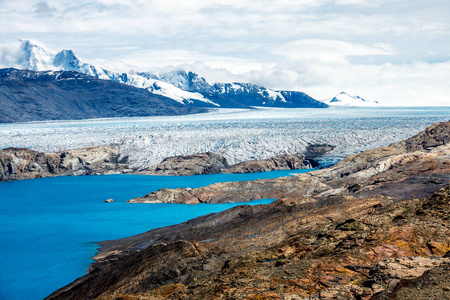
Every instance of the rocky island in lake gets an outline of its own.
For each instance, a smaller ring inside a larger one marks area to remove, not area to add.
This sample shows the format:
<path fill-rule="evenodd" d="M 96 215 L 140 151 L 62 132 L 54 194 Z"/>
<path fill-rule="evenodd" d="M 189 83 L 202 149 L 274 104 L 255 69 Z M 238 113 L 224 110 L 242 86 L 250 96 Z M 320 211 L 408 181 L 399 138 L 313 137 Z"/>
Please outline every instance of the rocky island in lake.
<path fill-rule="evenodd" d="M 176 225 L 152 230 L 139 235 L 119 240 L 100 242 L 101 247 L 88 274 L 50 295 L 47 299 L 425 299 L 445 299 L 450 297 L 450 219 L 450 122 L 435 124 L 413 137 L 387 147 L 370 150 L 350 156 L 331 168 L 285 178 L 215 184 L 204 188 L 164 190 L 136 199 L 131 202 L 218 203 L 273 197 L 279 199 L 268 205 L 251 206 L 243 205 L 222 212 L 201 217 Z"/>

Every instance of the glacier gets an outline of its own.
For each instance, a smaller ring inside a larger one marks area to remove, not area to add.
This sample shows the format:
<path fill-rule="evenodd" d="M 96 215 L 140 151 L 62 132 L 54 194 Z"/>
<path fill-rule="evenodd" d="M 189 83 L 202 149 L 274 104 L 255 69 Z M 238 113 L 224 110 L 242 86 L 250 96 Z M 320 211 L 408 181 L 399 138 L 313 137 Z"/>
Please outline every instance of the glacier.
<path fill-rule="evenodd" d="M 67 121 L 54 121 L 0 124 L 0 148 L 15 147 L 25 147 L 44 152 L 52 152 L 97 145 L 111 145 L 118 147 L 122 157 L 128 157 L 131 166 L 135 168 L 147 167 L 158 163 L 170 156 L 191 154 L 208 151 L 224 155 L 231 164 L 254 159 L 263 159 L 286 153 L 294 154 L 304 153 L 307 145 L 317 143 L 327 143 L 337 147 L 324 157 L 324 161 L 337 161 L 347 156 L 372 148 L 386 146 L 414 135 L 433 123 L 450 120 L 450 107 L 430 108 L 356 108 L 332 107 L 325 110 L 321 109 L 299 108 L 264 108 L 251 109 L 212 109 L 209 113 L 178 116 L 120 118 Z"/>

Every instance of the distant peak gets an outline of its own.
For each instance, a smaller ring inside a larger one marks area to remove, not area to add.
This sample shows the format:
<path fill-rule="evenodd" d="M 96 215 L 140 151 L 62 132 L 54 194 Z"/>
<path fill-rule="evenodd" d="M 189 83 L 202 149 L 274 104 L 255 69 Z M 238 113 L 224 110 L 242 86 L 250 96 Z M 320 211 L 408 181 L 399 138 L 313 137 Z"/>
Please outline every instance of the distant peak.
<path fill-rule="evenodd" d="M 53 61 L 53 64 L 57 67 L 59 67 L 65 70 L 71 70 L 75 69 L 80 66 L 81 62 L 81 61 L 75 54 L 72 50 L 63 50 L 56 54 L 56 55 Z"/>
<path fill-rule="evenodd" d="M 378 105 L 377 101 L 366 100 L 362 98 L 359 96 L 354 96 L 349 94 L 345 92 L 340 92 L 340 93 L 330 100 L 326 101 L 327 104 L 334 105 L 355 106 L 371 106 Z"/>
<path fill-rule="evenodd" d="M 79 60 L 79 59 L 72 50 L 62 50 L 56 55 L 55 60 L 56 58 L 57 57 L 69 59 L 74 59 Z"/>
<path fill-rule="evenodd" d="M 35 43 L 32 43 L 30 39 L 28 39 L 22 38 L 24 39 L 19 39 L 20 42 L 25 45 L 30 45 Z"/>
<path fill-rule="evenodd" d="M 68 56 L 75 56 L 74 52 L 71 50 L 62 49 L 64 50 L 60 51 L 60 53 L 61 53 Z"/>
<path fill-rule="evenodd" d="M 28 49 L 31 50 L 34 48 L 37 48 L 42 49 L 47 51 L 43 46 L 39 45 L 39 43 L 33 40 L 29 39 L 20 39 L 19 42 L 21 43 L 24 50 Z"/>

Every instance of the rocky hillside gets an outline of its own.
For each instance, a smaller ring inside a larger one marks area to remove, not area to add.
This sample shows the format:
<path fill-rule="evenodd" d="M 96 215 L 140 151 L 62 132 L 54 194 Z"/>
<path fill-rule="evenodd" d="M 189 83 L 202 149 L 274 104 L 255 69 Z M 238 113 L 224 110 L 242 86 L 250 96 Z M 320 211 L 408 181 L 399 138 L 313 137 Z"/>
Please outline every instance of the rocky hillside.
<path fill-rule="evenodd" d="M 339 299 L 418 299 L 448 299 L 450 294 L 448 285 L 450 254 L 450 122 L 435 124 L 411 139 L 383 148 L 375 149 L 351 156 L 332 168 L 287 178 L 239 183 L 213 185 L 205 189 L 183 190 L 194 198 L 207 202 L 221 202 L 250 199 L 259 193 L 271 194 L 279 199 L 270 205 L 252 206 L 239 206 L 223 212 L 200 217 L 178 225 L 152 230 L 140 235 L 115 241 L 104 241 L 90 273 L 51 295 L 48 299 Z"/>
<path fill-rule="evenodd" d="M 115 82 L 101 79 L 72 71 L 52 71 L 40 72 L 12 69 L 0 69 L 0 122 L 17 122 L 51 120 L 62 120 L 96 118 L 146 116 L 165 115 L 176 115 L 192 113 L 205 112 L 207 109 L 188 107 L 163 96 L 152 93 L 146 90 Z"/>

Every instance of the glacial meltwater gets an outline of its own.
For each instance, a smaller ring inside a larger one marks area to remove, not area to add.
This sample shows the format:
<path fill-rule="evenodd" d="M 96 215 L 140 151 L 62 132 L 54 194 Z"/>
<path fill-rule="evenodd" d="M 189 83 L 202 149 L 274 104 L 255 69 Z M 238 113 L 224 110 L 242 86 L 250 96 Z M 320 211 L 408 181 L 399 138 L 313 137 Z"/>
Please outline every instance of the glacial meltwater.
<path fill-rule="evenodd" d="M 154 228 L 176 224 L 203 215 L 224 210 L 244 203 L 186 205 L 178 204 L 130 204 L 125 201 L 162 188 L 189 187 L 193 188 L 220 182 L 282 177 L 294 173 L 306 172 L 310 170 L 290 170 L 248 174 L 223 174 L 190 176 L 184 177 L 160 176 L 120 175 L 66 177 L 47 178 L 9 182 L 0 182 L 0 255 L 1 259 L 0 280 L 0 300 L 19 299 L 43 299 L 51 293 L 85 274 L 97 249 L 97 241 L 121 238 L 141 233 Z M 267 199 L 245 203 L 252 205 L 270 203 L 274 199 Z M 108 198 L 114 198 L 114 203 L 104 203 Z"/>

